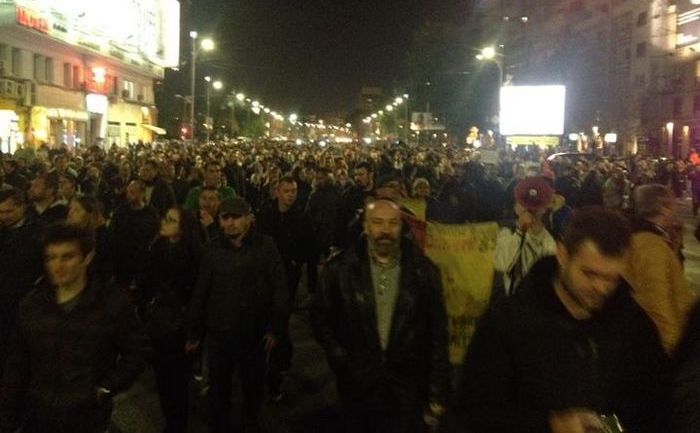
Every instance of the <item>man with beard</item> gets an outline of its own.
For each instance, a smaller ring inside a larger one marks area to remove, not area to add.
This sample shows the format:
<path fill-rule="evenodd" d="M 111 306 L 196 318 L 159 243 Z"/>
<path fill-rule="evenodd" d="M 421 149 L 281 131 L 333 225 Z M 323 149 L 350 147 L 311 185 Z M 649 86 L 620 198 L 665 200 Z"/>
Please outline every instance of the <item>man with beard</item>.
<path fill-rule="evenodd" d="M 57 175 L 53 174 L 46 174 L 38 176 L 30 182 L 30 187 L 28 193 L 29 198 L 33 205 L 32 209 L 37 217 L 45 224 L 50 224 L 56 222 L 61 222 L 66 219 L 68 212 L 68 208 L 64 201 L 60 200 L 58 196 L 59 190 L 59 180 Z"/>
<path fill-rule="evenodd" d="M 269 357 L 283 332 L 287 315 L 288 293 L 283 262 L 273 240 L 252 230 L 253 216 L 250 205 L 243 199 L 237 197 L 223 201 L 219 216 L 222 235 L 209 244 L 203 255 L 197 283 L 192 297 L 189 311 L 187 352 L 196 351 L 206 331 L 208 346 L 209 380 L 211 387 L 209 393 L 209 427 L 211 433 L 228 433 L 232 432 L 231 407 L 232 377 L 236 368 L 240 366 L 240 376 L 243 394 L 243 414 L 246 431 L 259 431 L 258 421 L 263 398 L 266 352 Z"/>
<path fill-rule="evenodd" d="M 390 199 L 378 199 L 367 204 L 364 223 L 365 235 L 342 253 L 329 261 L 322 276 L 320 290 L 312 312 L 312 323 L 316 337 L 326 352 L 329 364 L 335 374 L 348 432 L 373 432 L 408 433 L 425 431 L 427 421 L 432 423 L 443 413 L 449 378 L 447 321 L 439 272 L 435 265 L 411 242 L 401 236 L 402 221 L 400 208 Z"/>
<path fill-rule="evenodd" d="M 198 214 L 201 227 L 206 241 L 209 241 L 219 236 L 220 234 L 219 213 L 221 205 L 218 189 L 211 187 L 207 187 L 201 190 L 199 198 L 199 210 Z"/>
<path fill-rule="evenodd" d="M 613 421 L 615 414 L 626 431 L 644 433 L 666 431 L 666 405 L 670 386 L 668 362 L 653 323 L 632 297 L 630 287 L 622 278 L 626 269 L 631 240 L 631 229 L 626 219 L 613 211 L 599 208 L 576 211 L 565 230 L 555 256 L 543 258 L 536 263 L 513 295 L 493 304 L 481 319 L 471 342 L 463 367 L 463 409 L 468 431 L 475 433 L 507 432 L 512 433 L 561 433 L 602 431 L 600 414 Z"/>

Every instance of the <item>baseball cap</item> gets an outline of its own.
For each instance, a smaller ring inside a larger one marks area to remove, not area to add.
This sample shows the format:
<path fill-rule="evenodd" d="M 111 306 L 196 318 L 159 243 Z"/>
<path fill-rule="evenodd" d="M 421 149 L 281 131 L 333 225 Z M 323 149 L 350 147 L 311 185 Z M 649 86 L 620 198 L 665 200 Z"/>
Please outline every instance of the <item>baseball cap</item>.
<path fill-rule="evenodd" d="M 220 210 L 220 215 L 236 215 L 241 216 L 250 214 L 251 208 L 249 204 L 244 198 L 238 197 L 229 198 L 222 202 Z"/>

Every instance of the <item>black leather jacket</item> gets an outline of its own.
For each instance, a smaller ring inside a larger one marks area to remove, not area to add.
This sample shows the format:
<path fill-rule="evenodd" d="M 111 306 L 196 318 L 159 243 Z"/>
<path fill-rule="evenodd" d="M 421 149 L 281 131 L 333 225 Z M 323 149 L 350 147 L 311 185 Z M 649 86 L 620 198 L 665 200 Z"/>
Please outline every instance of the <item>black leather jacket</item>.
<path fill-rule="evenodd" d="M 327 353 L 328 361 L 338 380 L 339 391 L 347 398 L 371 398 L 374 392 L 381 392 L 382 384 L 391 384 L 415 395 L 423 406 L 430 402 L 445 404 L 449 380 L 448 339 L 446 312 L 439 270 L 410 240 L 403 239 L 399 291 L 387 348 L 383 352 L 379 340 L 372 279 L 366 239 L 362 237 L 355 245 L 330 261 L 325 267 L 321 282 L 321 288 L 312 311 L 312 324 L 316 337 Z"/>

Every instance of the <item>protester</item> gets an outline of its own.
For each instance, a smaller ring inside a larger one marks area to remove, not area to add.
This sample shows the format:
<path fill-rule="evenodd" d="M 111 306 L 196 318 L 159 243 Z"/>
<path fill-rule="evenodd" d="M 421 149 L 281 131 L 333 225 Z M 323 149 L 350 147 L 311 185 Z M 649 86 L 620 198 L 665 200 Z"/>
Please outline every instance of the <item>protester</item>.
<path fill-rule="evenodd" d="M 680 224 L 678 205 L 672 189 L 656 184 L 639 186 L 634 193 L 634 209 L 635 223 L 629 267 L 625 277 L 633 289 L 632 295 L 654 322 L 657 328 L 666 352 L 672 353 L 677 344 L 685 325 L 688 313 L 697 299 L 694 293 L 689 288 L 679 256 L 679 247 L 674 241 L 672 229 Z"/>
<path fill-rule="evenodd" d="M 314 251 L 312 243 L 313 237 L 310 222 L 296 203 L 297 197 L 297 188 L 295 180 L 290 176 L 284 176 L 279 180 L 276 191 L 276 200 L 274 206 L 270 206 L 260 211 L 256 218 L 256 222 L 260 232 L 273 238 L 283 260 L 287 280 L 288 300 L 287 310 L 292 311 L 294 306 L 302 271 L 303 264 L 308 263 L 313 256 Z M 288 319 L 284 327 L 284 332 L 280 337 L 278 348 L 271 359 L 272 363 L 268 376 L 269 394 L 272 400 L 277 401 L 282 399 L 281 387 L 284 373 L 288 371 L 291 365 L 293 350 L 289 333 L 289 324 Z"/>
<path fill-rule="evenodd" d="M 462 408 L 469 432 L 542 432 L 563 433 L 601 430 L 599 415 L 617 416 L 625 431 L 640 433 L 665 431 L 670 372 L 668 361 L 653 323 L 633 299 L 631 289 L 623 279 L 631 243 L 631 229 L 625 218 L 609 210 L 593 208 L 575 212 L 557 248 L 557 257 L 547 257 L 537 262 L 513 295 L 493 304 L 479 322 L 463 365 Z"/>
<path fill-rule="evenodd" d="M 312 316 L 314 331 L 324 349 L 336 377 L 348 432 L 424 432 L 426 421 L 434 421 L 442 415 L 446 402 L 449 371 L 447 352 L 447 322 L 438 269 L 412 243 L 401 237 L 401 211 L 395 203 L 386 199 L 378 199 L 367 204 L 365 216 L 365 236 L 328 263 L 323 275 L 321 288 Z"/>
<path fill-rule="evenodd" d="M 224 183 L 221 173 L 221 166 L 216 161 L 208 161 L 204 167 L 204 180 L 203 184 L 192 188 L 187 195 L 184 206 L 188 210 L 192 211 L 197 209 L 199 202 L 199 196 L 203 188 L 215 188 L 218 190 L 220 199 L 223 201 L 237 196 L 236 191 L 231 187 Z"/>
<path fill-rule="evenodd" d="M 209 372 L 209 428 L 212 433 L 228 433 L 232 432 L 231 411 L 231 381 L 235 368 L 239 367 L 244 400 L 242 413 L 245 427 L 257 431 L 261 404 L 263 400 L 266 353 L 268 358 L 283 334 L 287 316 L 288 292 L 283 262 L 273 240 L 252 230 L 253 218 L 250 205 L 243 198 L 231 198 L 223 201 L 220 212 L 220 220 L 223 236 L 215 240 L 205 249 L 189 311 L 187 352 L 197 350 L 206 331 L 208 346 Z"/>
<path fill-rule="evenodd" d="M 544 257 L 554 255 L 556 251 L 555 241 L 551 234 L 545 229 L 544 218 L 552 200 L 553 192 L 549 184 L 542 178 L 531 177 L 522 179 L 516 186 L 514 193 L 516 203 L 514 208 L 517 219 L 514 228 L 505 227 L 500 230 L 496 243 L 494 262 L 494 268 L 503 274 L 503 286 L 506 295 L 513 295 L 521 280 L 527 275 L 534 264 Z"/>
<path fill-rule="evenodd" d="M 95 239 L 95 247 L 94 256 L 91 263 L 91 269 L 101 278 L 103 282 L 108 283 L 113 280 L 114 241 L 112 230 L 106 226 L 107 222 L 103 215 L 100 202 L 95 197 L 84 195 L 77 195 L 70 201 L 67 223 L 71 224 L 91 232 Z"/>
<path fill-rule="evenodd" d="M 189 383 L 192 366 L 192 356 L 185 352 L 187 308 L 196 282 L 201 256 L 201 248 L 199 224 L 195 216 L 180 208 L 176 207 L 168 210 L 161 220 L 159 236 L 151 246 L 149 251 L 147 271 L 142 285 L 147 305 L 145 314 L 147 330 L 153 344 L 154 352 L 153 364 L 161 407 L 166 422 L 165 433 L 183 433 L 187 432 L 189 393 Z"/>
<path fill-rule="evenodd" d="M 94 242 L 90 232 L 75 226 L 60 224 L 50 227 L 46 232 L 43 243 L 48 280 L 43 281 L 23 299 L 18 308 L 16 320 L 16 334 L 0 388 L 0 426 L 7 431 L 13 431 L 20 426 L 25 433 L 104 433 L 109 427 L 114 397 L 130 387 L 143 369 L 149 349 L 143 329 L 128 298 L 122 291 L 108 288 L 89 276 L 87 270 L 93 256 Z"/>
<path fill-rule="evenodd" d="M 31 181 L 28 196 L 32 204 L 32 209 L 39 220 L 48 225 L 52 223 L 65 221 L 68 213 L 68 209 L 65 203 L 59 199 L 59 180 L 56 174 L 47 174 L 38 176 Z"/>

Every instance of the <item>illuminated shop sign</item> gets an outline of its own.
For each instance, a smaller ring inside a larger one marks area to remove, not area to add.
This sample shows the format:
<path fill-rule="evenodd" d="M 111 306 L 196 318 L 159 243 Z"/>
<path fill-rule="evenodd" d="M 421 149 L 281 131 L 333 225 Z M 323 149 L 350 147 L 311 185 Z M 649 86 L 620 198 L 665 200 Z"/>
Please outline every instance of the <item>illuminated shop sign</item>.
<path fill-rule="evenodd" d="M 700 42 L 700 1 L 696 0 L 681 0 L 677 2 L 677 39 L 676 43 L 677 47 L 682 47 L 695 44 Z"/>
<path fill-rule="evenodd" d="M 17 23 L 21 25 L 38 31 L 42 33 L 49 33 L 49 24 L 47 20 L 38 14 L 26 8 L 18 6 L 16 10 Z"/>
<path fill-rule="evenodd" d="M 180 6 L 178 0 L 114 0 L 106 1 L 82 0 L 0 0 L 0 4 L 14 5 L 16 12 L 16 20 L 19 25 L 44 33 L 53 38 L 70 45 L 82 47 L 129 65 L 153 72 L 161 71 L 165 67 L 177 66 L 179 62 L 179 36 Z"/>

